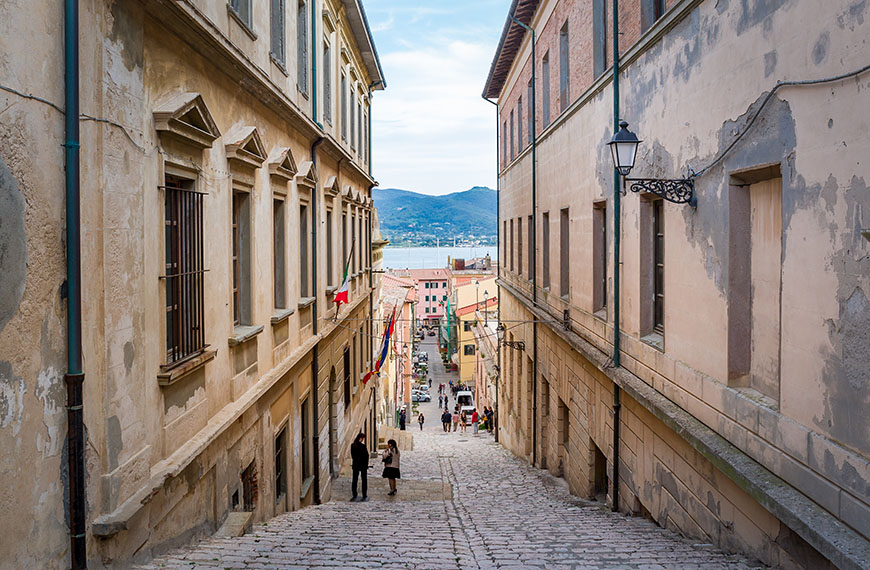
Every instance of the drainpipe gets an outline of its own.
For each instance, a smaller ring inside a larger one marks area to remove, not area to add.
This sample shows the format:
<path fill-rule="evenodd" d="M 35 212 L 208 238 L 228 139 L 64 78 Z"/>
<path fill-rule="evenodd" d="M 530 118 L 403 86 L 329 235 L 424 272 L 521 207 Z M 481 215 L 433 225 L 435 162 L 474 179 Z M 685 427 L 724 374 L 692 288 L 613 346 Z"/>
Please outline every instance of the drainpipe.
<path fill-rule="evenodd" d="M 68 427 L 67 440 L 69 489 L 70 567 L 75 570 L 87 568 L 86 544 L 85 477 L 85 441 L 83 419 L 83 388 L 84 376 L 82 365 L 80 199 L 79 73 L 79 13 L 78 0 L 65 0 L 64 23 L 65 63 L 64 69 L 65 87 L 65 143 L 66 240 L 67 251 L 66 270 L 67 322 L 67 372 L 64 377 L 67 388 L 67 415 Z"/>
<path fill-rule="evenodd" d="M 496 107 L 496 131 L 497 137 L 496 144 L 497 204 L 497 253 L 501 251 L 500 246 L 500 227 L 501 223 L 500 212 L 500 163 L 499 159 L 500 137 L 500 111 L 498 103 L 493 101 L 482 95 L 483 99 Z M 500 355 L 501 342 L 497 340 L 497 358 L 498 376 L 496 377 L 495 388 L 494 432 L 495 436 L 495 442 L 499 443 L 498 422 L 499 403 L 498 394 L 501 369 L 501 362 Z M 500 264 L 497 263 L 497 280 L 500 279 Z"/>
<path fill-rule="evenodd" d="M 614 367 L 620 367 L 620 239 L 621 235 L 620 222 L 621 193 L 619 172 L 614 168 L 614 274 L 613 278 L 614 288 L 614 316 L 613 361 Z M 614 382 L 613 395 L 613 475 L 612 508 L 614 512 L 618 511 L 619 505 L 619 459 L 620 411 L 620 387 Z M 613 12 L 613 110 L 614 134 L 619 130 L 619 32 L 618 17 L 618 0 L 613 0 L 612 8 Z"/>
<path fill-rule="evenodd" d="M 532 271 L 533 301 L 533 306 L 537 308 L 537 266 L 536 261 L 537 253 L 536 244 L 537 224 L 536 201 L 536 82 L 536 34 L 534 29 L 520 21 L 511 14 L 510 19 L 532 34 L 531 53 L 532 71 L 531 75 L 532 87 L 531 110 L 532 120 L 531 139 L 532 151 L 532 186 L 531 190 L 533 230 L 530 237 L 532 244 L 532 258 L 529 263 Z M 538 352 L 537 319 L 533 319 L 533 359 L 532 424 L 532 465 L 537 464 L 537 418 Z"/>
<path fill-rule="evenodd" d="M 319 419 L 318 399 L 319 367 L 319 342 L 313 346 L 312 363 L 312 410 L 314 427 L 312 441 L 312 446 L 314 473 L 314 504 L 321 504 L 320 488 Z M 319 223 L 317 207 L 318 195 L 316 186 L 312 193 L 312 227 L 311 231 L 312 245 L 312 288 L 314 295 L 314 301 L 312 305 L 312 332 L 315 337 L 318 333 L 318 299 L 319 295 L 318 284 L 317 241 L 317 230 Z M 311 157 L 312 165 L 316 170 L 317 160 L 317 148 L 326 138 L 320 137 L 311 145 Z"/>
<path fill-rule="evenodd" d="M 311 91 L 312 97 L 312 119 L 322 130 L 323 126 L 318 121 L 317 105 L 318 101 L 317 92 L 317 51 L 318 44 L 316 36 L 317 0 L 312 0 L 311 7 L 311 52 L 312 72 L 311 83 L 312 87 Z M 314 157 L 312 153 L 312 161 Z"/>

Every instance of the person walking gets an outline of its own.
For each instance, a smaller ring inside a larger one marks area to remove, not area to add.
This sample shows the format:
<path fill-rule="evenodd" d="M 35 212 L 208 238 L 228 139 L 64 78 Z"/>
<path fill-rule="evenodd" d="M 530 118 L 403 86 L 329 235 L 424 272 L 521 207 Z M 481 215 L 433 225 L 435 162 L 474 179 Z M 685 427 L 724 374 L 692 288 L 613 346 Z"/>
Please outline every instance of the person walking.
<path fill-rule="evenodd" d="M 478 412 L 476 408 L 472 410 L 471 419 L 472 426 L 474 435 L 478 435 L 480 417 Z"/>
<path fill-rule="evenodd" d="M 397 443 L 393 438 L 388 441 L 388 447 L 384 451 L 382 455 L 382 460 L 385 465 L 382 477 L 388 479 L 390 489 L 389 496 L 393 496 L 397 494 L 396 480 L 400 478 L 400 453 L 397 447 Z"/>
<path fill-rule="evenodd" d="M 405 431 L 406 429 L 406 411 L 403 406 L 401 412 L 400 410 L 399 421 L 399 426 L 401 431 Z"/>
<path fill-rule="evenodd" d="M 432 386 L 432 378 L 430 377 L 428 381 L 429 386 L 430 390 Z"/>
<path fill-rule="evenodd" d="M 456 432 L 460 419 L 459 410 L 458 412 L 458 408 L 459 407 L 455 408 L 453 413 L 452 416 L 453 432 Z"/>
<path fill-rule="evenodd" d="M 351 447 L 352 469 L 353 473 L 352 480 L 352 502 L 365 502 L 369 500 L 367 496 L 367 471 L 369 467 L 369 453 L 365 445 L 365 434 L 360 432 Z M 361 479 L 362 497 L 358 497 L 358 479 Z"/>
<path fill-rule="evenodd" d="M 460 415 L 459 423 L 460 425 L 460 429 L 461 433 L 465 433 L 466 429 L 467 417 L 466 411 L 462 411 Z"/>
<path fill-rule="evenodd" d="M 424 414 L 420 413 L 418 417 L 418 421 L 420 428 L 421 432 L 423 430 L 424 420 Z"/>
<path fill-rule="evenodd" d="M 494 412 L 492 408 L 488 408 L 486 412 L 487 420 L 487 427 L 489 432 L 492 433 L 494 430 Z"/>
<path fill-rule="evenodd" d="M 451 415 L 449 411 L 445 408 L 441 416 L 442 427 L 444 432 L 450 432 Z"/>

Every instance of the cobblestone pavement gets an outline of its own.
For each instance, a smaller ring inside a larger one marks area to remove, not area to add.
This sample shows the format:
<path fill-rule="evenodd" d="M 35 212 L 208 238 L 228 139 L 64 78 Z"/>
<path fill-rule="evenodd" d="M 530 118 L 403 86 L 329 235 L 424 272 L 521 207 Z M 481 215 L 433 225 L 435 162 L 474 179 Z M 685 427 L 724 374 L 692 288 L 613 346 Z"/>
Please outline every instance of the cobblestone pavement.
<path fill-rule="evenodd" d="M 443 372 L 432 375 L 435 402 L 420 406 L 427 420 L 422 433 L 416 422 L 409 422 L 415 437 L 414 450 L 403 453 L 397 497 L 388 497 L 379 466 L 370 471 L 370 503 L 348 503 L 349 482 L 339 479 L 331 502 L 278 516 L 239 538 L 209 539 L 156 561 L 145 568 L 418 568 L 422 569 L 511 568 L 645 568 L 749 568 L 761 566 L 738 556 L 725 554 L 709 545 L 687 540 L 648 521 L 611 513 L 600 504 L 569 496 L 563 482 L 519 460 L 494 442 L 490 434 L 443 433 L 439 420 L 436 385 L 445 377 Z M 440 362 L 433 362 L 433 369 L 444 370 Z M 429 355 L 438 358 L 434 346 Z"/>

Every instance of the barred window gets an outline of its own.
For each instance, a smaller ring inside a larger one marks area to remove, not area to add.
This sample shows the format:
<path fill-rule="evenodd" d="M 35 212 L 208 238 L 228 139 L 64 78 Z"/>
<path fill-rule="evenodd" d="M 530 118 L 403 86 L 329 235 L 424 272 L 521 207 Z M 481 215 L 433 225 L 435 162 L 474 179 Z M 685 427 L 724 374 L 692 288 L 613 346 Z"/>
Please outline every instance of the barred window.
<path fill-rule="evenodd" d="M 203 193 L 195 191 L 193 181 L 167 175 L 165 182 L 165 272 L 164 276 L 166 305 L 166 364 L 176 363 L 206 348 L 204 330 L 204 271 L 203 228 Z"/>

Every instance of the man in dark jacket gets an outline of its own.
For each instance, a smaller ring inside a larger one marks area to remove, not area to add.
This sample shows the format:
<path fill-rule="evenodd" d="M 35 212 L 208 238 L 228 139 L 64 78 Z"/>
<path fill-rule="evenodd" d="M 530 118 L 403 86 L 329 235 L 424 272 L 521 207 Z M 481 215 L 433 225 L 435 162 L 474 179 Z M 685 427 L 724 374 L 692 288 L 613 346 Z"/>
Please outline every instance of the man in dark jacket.
<path fill-rule="evenodd" d="M 364 502 L 369 500 L 367 496 L 367 472 L 369 465 L 369 453 L 365 444 L 365 434 L 360 432 L 351 447 L 352 469 L 353 473 L 352 484 L 352 497 L 351 501 L 355 502 L 360 501 Z M 362 499 L 359 498 L 357 493 L 359 477 L 361 478 L 362 492 Z"/>

